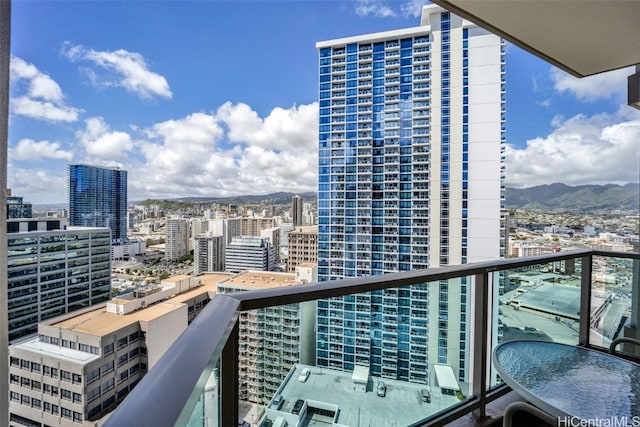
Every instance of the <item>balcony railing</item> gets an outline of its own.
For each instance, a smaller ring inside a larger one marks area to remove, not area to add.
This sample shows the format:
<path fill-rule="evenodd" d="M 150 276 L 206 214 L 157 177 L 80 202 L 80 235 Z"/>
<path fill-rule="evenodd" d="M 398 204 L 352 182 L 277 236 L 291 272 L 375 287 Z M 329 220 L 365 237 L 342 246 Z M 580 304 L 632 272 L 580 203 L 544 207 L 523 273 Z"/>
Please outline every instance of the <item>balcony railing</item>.
<path fill-rule="evenodd" d="M 235 426 L 241 416 L 239 410 L 240 395 L 238 365 L 240 314 L 245 311 L 296 303 L 313 304 L 328 298 L 345 297 L 361 303 L 363 294 L 372 299 L 391 293 L 398 296 L 428 292 L 428 299 L 438 299 L 441 305 L 410 307 L 411 314 L 424 319 L 429 310 L 443 310 L 442 303 L 451 309 L 463 305 L 464 321 L 454 324 L 451 317 L 443 317 L 429 325 L 428 335 L 434 335 L 427 342 L 421 334 L 411 335 L 408 343 L 417 355 L 407 370 L 407 388 L 421 381 L 435 385 L 434 372 L 420 372 L 422 366 L 438 364 L 430 350 L 454 330 L 469 332 L 455 336 L 467 337 L 449 350 L 467 348 L 458 376 L 461 393 L 457 399 L 432 398 L 441 405 L 416 398 L 414 420 L 405 424 L 416 426 L 448 424 L 471 412 L 482 418 L 486 415 L 486 405 L 508 391 L 489 364 L 491 351 L 499 342 L 519 338 L 547 339 L 604 350 L 613 339 L 624 336 L 637 338 L 640 320 L 639 285 L 640 254 L 597 251 L 584 249 L 545 255 L 412 271 L 216 296 L 135 388 L 106 420 L 103 426 L 142 425 L 166 426 L 205 425 Z M 394 345 L 384 349 L 379 376 L 386 382 L 403 370 L 388 359 L 395 350 L 395 334 Z M 211 389 L 213 378 L 217 389 L 213 411 L 202 411 L 205 392 Z M 319 371 L 346 367 L 344 361 L 334 352 L 327 352 L 327 363 Z M 318 351 L 341 338 L 326 327 L 328 338 L 324 342 L 318 327 Z M 268 412 L 263 404 L 274 396 L 263 396 L 252 421 L 255 426 Z M 294 367 L 283 379 L 277 393 L 282 393 L 285 382 L 296 384 L 297 372 Z M 355 361 L 370 361 L 368 347 L 359 354 L 357 347 Z M 259 398 L 261 391 L 253 389 L 252 399 Z M 377 405 L 385 406 L 385 398 L 376 398 Z M 312 401 L 306 401 L 302 411 L 307 411 Z M 314 371 L 313 367 L 309 387 L 313 387 Z M 368 340 L 376 338 L 360 334 Z M 390 335 L 380 336 L 386 341 Z"/>

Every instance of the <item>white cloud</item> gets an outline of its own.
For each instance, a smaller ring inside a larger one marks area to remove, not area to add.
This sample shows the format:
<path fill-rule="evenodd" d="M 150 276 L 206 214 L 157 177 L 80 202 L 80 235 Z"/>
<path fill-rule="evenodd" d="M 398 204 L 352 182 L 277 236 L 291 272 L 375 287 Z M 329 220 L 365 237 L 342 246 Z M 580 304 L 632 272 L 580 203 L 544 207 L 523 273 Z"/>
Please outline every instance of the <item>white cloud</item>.
<path fill-rule="evenodd" d="M 627 89 L 627 77 L 633 73 L 633 68 L 627 68 L 599 74 L 583 78 L 577 78 L 557 68 L 553 67 L 551 70 L 551 78 L 554 84 L 555 90 L 559 92 L 568 92 L 580 100 L 590 102 L 612 98 L 620 99 L 622 102 L 622 97 L 626 97 Z"/>
<path fill-rule="evenodd" d="M 35 162 L 48 158 L 51 159 L 61 159 L 70 162 L 73 157 L 73 153 L 71 151 L 61 150 L 61 143 L 45 141 L 36 141 L 26 138 L 19 141 L 15 148 L 11 148 L 8 150 L 9 158 L 12 160 Z"/>
<path fill-rule="evenodd" d="M 411 0 L 401 5 L 401 11 L 404 17 L 412 17 L 417 18 L 421 17 L 423 6 L 428 2 L 425 0 Z"/>
<path fill-rule="evenodd" d="M 145 160 L 139 165 L 130 169 L 130 188 L 131 198 L 259 194 L 265 194 L 278 191 L 315 191 L 317 187 L 317 104 L 295 106 L 289 109 L 277 108 L 263 119 L 247 105 L 226 103 L 212 114 L 196 113 L 181 119 L 159 123 L 145 130 L 147 141 L 140 142 L 140 150 Z"/>
<path fill-rule="evenodd" d="M 142 54 L 121 49 L 113 51 L 98 51 L 79 45 L 71 46 L 67 41 L 61 51 L 63 55 L 73 62 L 86 61 L 90 62 L 102 69 L 102 75 L 97 70 L 86 67 L 82 68 L 94 85 L 109 87 L 122 87 L 144 99 L 153 97 L 172 98 L 172 93 L 166 78 L 150 70 Z"/>
<path fill-rule="evenodd" d="M 36 119 L 51 121 L 55 122 L 59 121 L 68 122 L 75 122 L 78 118 L 78 114 L 81 110 L 70 107 L 60 105 L 56 103 L 39 101 L 25 97 L 11 98 L 11 109 L 14 114 L 20 115 Z"/>
<path fill-rule="evenodd" d="M 506 146 L 506 161 L 507 185 L 513 187 L 525 187 L 560 182 L 570 185 L 637 182 L 640 175 L 640 154 L 638 150 L 638 141 L 640 141 L 640 114 L 630 120 L 619 115 L 598 114 L 593 116 L 578 115 L 566 120 L 556 117 L 553 124 L 555 128 L 547 137 L 528 140 L 526 148 L 522 149 Z"/>
<path fill-rule="evenodd" d="M 42 72 L 34 65 L 29 63 L 18 57 L 12 56 L 10 64 L 12 88 L 15 95 L 11 100 L 12 113 L 19 115 L 41 120 L 71 122 L 76 121 L 81 110 L 66 105 L 61 88 L 50 76 Z"/>
<path fill-rule="evenodd" d="M 371 15 L 382 18 L 396 16 L 395 12 L 381 0 L 358 0 L 356 3 L 356 14 L 360 16 L 367 16 Z"/>
<path fill-rule="evenodd" d="M 66 168 L 59 169 L 56 174 L 50 170 L 40 169 L 27 169 L 19 168 L 9 163 L 7 173 L 7 178 L 8 188 L 11 188 L 13 194 L 25 197 L 25 200 L 36 204 L 55 203 L 64 203 L 67 199 L 67 189 Z"/>
<path fill-rule="evenodd" d="M 233 142 L 256 145 L 268 149 L 302 151 L 307 152 L 311 150 L 317 150 L 317 127 L 318 121 L 317 116 L 318 112 L 316 104 L 297 106 L 285 110 L 279 107 L 273 109 L 269 115 L 263 121 L 248 105 L 241 103 L 235 105 L 227 102 L 217 110 L 216 117 L 228 127 L 228 139 Z"/>
<path fill-rule="evenodd" d="M 85 121 L 85 130 L 80 130 L 76 132 L 76 136 L 79 141 L 85 148 L 88 158 L 93 161 L 124 161 L 128 159 L 127 154 L 135 147 L 129 134 L 121 131 L 111 131 L 109 127 L 101 117 L 91 117 Z"/>

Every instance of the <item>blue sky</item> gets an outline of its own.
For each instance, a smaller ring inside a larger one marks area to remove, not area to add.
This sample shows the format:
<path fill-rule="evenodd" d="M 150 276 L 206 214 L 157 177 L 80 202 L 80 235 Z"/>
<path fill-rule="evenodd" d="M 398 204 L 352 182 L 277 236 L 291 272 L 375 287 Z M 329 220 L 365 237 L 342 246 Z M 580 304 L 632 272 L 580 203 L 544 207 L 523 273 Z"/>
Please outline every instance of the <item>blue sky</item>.
<path fill-rule="evenodd" d="M 14 0 L 12 14 L 12 59 L 8 183 L 13 192 L 36 204 L 66 202 L 66 169 L 69 162 L 121 166 L 129 171 L 129 198 L 134 201 L 152 197 L 219 196 L 239 194 L 264 194 L 275 191 L 316 191 L 317 174 L 317 41 L 420 25 L 421 1 L 90 1 L 36 1 Z M 579 80 L 573 78 L 516 47 L 507 46 L 507 185 L 522 187 L 563 181 L 569 185 L 638 182 L 639 172 L 640 113 L 625 106 L 627 69 Z"/>

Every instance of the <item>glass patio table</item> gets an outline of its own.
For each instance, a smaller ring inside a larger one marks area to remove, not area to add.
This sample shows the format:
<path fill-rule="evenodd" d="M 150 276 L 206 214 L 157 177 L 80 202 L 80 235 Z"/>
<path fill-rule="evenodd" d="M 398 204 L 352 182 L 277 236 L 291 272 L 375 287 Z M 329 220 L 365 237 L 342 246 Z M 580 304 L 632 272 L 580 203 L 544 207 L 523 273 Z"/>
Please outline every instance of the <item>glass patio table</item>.
<path fill-rule="evenodd" d="M 591 425 L 640 426 L 640 365 L 612 355 L 585 348 L 550 342 L 527 340 L 517 340 L 500 344 L 494 350 L 492 359 L 497 372 L 508 385 L 525 399 L 548 415 L 544 420 L 557 425 Z M 522 410 L 541 416 L 539 412 L 527 404 L 520 404 L 504 419 L 505 425 L 510 425 L 513 411 Z"/>

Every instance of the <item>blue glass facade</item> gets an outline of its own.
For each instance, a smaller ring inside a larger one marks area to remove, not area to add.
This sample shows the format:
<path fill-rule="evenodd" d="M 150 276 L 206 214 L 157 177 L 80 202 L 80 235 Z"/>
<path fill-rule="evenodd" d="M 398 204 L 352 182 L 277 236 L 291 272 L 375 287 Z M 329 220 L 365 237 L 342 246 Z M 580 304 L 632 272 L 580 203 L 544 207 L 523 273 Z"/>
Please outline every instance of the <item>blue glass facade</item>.
<path fill-rule="evenodd" d="M 318 274 L 320 282 L 468 262 L 469 217 L 494 218 L 497 238 L 500 210 L 498 194 L 490 210 L 486 210 L 486 196 L 478 194 L 474 212 L 469 192 L 470 146 L 470 102 L 469 25 L 445 11 L 433 9 L 425 27 L 319 43 L 319 105 Z M 316 361 L 318 365 L 349 371 L 357 365 L 369 366 L 371 375 L 423 383 L 429 383 L 430 364 L 441 363 L 451 366 L 460 379 L 465 378 L 468 360 L 466 347 L 468 294 L 466 277 L 453 282 L 447 281 L 318 301 Z M 479 54 L 478 85 L 495 78 L 490 87 L 497 94 L 500 89 L 500 43 L 497 37 L 481 41 L 479 45 L 491 44 L 491 55 Z M 499 163 L 500 120 L 482 105 L 474 117 L 483 131 L 474 135 L 484 151 L 488 143 Z M 495 159 L 484 155 L 475 168 L 481 177 L 492 176 L 484 162 Z M 493 191 L 500 192 L 500 181 L 487 183 Z M 495 123 L 499 132 L 485 131 Z M 498 249 L 489 256 L 500 256 Z"/>
<path fill-rule="evenodd" d="M 126 242 L 127 234 L 127 172 L 118 168 L 112 168 L 78 164 L 79 165 L 69 165 L 69 225 L 74 226 L 97 227 L 109 227 L 112 232 L 112 242 Z"/>

